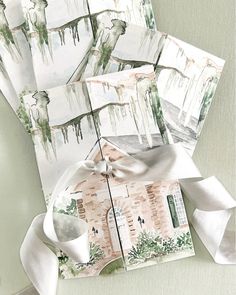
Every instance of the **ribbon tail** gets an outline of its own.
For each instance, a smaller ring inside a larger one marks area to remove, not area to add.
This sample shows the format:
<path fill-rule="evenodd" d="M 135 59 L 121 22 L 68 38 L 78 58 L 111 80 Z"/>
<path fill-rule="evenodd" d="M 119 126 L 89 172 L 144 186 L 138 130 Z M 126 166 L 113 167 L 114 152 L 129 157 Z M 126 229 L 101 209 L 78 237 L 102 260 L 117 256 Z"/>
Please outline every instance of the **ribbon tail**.
<path fill-rule="evenodd" d="M 229 231 L 230 227 L 230 221 L 233 216 L 233 210 L 236 206 L 236 202 L 230 195 L 219 181 L 214 176 L 200 181 L 188 179 L 180 181 L 181 187 L 185 195 L 192 203 L 196 208 L 193 214 L 191 222 L 198 235 L 216 263 L 223 264 L 236 264 L 235 229 L 233 231 Z"/>
<path fill-rule="evenodd" d="M 203 211 L 196 209 L 194 212 L 191 222 L 196 232 L 203 243 L 213 258 L 215 262 L 220 263 L 220 262 L 216 260 L 217 254 L 220 248 L 225 231 L 228 223 L 232 213 L 227 210 L 208 212 L 210 211 Z"/>
<path fill-rule="evenodd" d="M 55 255 L 45 243 L 47 240 L 43 234 L 43 223 L 45 214 L 41 214 L 35 218 L 30 227 L 21 246 L 20 253 L 21 260 L 25 271 L 35 288 L 40 295 L 56 295 L 57 288 L 58 274 L 58 265 L 59 265 L 57 256 Z"/>
<path fill-rule="evenodd" d="M 236 249 L 235 244 L 236 238 L 235 231 L 229 230 L 229 224 L 228 224 L 222 240 L 219 249 L 216 254 L 215 261 L 220 264 L 228 264 L 235 265 L 236 263 Z M 232 213 L 231 218 L 235 216 Z"/>
<path fill-rule="evenodd" d="M 33 221 L 29 229 L 21 246 L 20 253 L 21 260 L 26 273 L 37 291 L 41 295 L 56 295 L 58 276 L 58 272 L 59 264 L 58 259 L 54 252 L 49 248 L 47 244 L 50 244 L 56 252 L 56 248 L 60 249 L 76 262 L 84 263 L 88 263 L 90 259 L 90 250 L 88 236 L 88 226 L 86 222 L 73 216 L 62 214 L 54 213 L 54 205 L 57 199 L 67 190 L 68 186 L 74 186 L 80 181 L 84 181 L 94 170 L 94 161 L 80 161 L 66 170 L 59 180 L 52 194 L 51 201 L 46 214 L 38 215 Z"/>
<path fill-rule="evenodd" d="M 88 224 L 83 220 L 76 217 L 64 214 L 60 214 L 54 213 L 54 217 L 50 216 L 50 212 L 47 212 L 46 216 L 44 220 L 44 232 L 46 236 L 50 238 L 50 228 L 47 228 L 49 219 L 50 221 L 53 217 L 54 223 L 54 228 L 58 239 L 52 241 L 55 246 L 60 249 L 65 253 L 72 259 L 77 262 L 82 263 L 88 263 L 90 259 L 90 250 L 88 234 Z"/>

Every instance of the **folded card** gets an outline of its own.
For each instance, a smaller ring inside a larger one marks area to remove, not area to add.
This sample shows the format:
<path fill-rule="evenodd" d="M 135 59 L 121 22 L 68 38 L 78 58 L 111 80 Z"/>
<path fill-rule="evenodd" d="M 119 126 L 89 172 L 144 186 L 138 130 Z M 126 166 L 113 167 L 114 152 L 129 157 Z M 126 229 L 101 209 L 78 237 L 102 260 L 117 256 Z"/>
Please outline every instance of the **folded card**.
<path fill-rule="evenodd" d="M 104 32 L 93 47 L 89 57 L 88 62 L 83 71 L 82 79 L 95 76 L 99 74 L 104 74 L 133 68 L 148 64 L 152 64 L 155 69 L 158 93 L 163 111 L 166 125 L 171 133 L 174 142 L 181 142 L 188 151 L 192 155 L 216 90 L 224 64 L 223 60 L 173 37 L 161 32 L 148 30 L 134 25 L 118 23 L 114 26 L 104 28 Z M 119 37 L 112 39 L 113 33 L 119 33 Z M 124 29 L 121 35 L 121 27 Z M 104 80 L 100 76 L 98 80 Z"/>
<path fill-rule="evenodd" d="M 68 166 L 85 159 L 99 137 L 105 137 L 126 152 L 131 154 L 161 145 L 167 142 L 170 135 L 164 121 L 155 80 L 155 75 L 152 65 L 105 76 L 102 82 L 99 76 L 93 80 L 89 79 L 85 82 L 78 82 L 24 96 L 24 103 L 25 107 L 24 114 L 33 139 L 44 193 L 46 197 L 50 196 L 59 178 Z"/>
<path fill-rule="evenodd" d="M 169 141 L 171 136 L 165 124 L 157 88 L 153 66 L 145 66 L 139 68 L 94 78 L 39 92 L 24 97 L 25 115 L 30 123 L 30 130 L 34 141 L 37 160 L 46 202 L 50 202 L 50 197 L 58 180 L 67 168 L 79 161 L 87 159 L 97 162 L 108 157 L 112 163 L 130 154 L 137 155 L 137 153 L 149 151 Z M 61 275 L 65 278 L 89 276 L 108 273 L 118 270 L 126 270 L 189 256 L 194 255 L 192 242 L 179 185 L 176 180 L 155 182 L 155 170 L 148 179 L 140 177 L 138 180 L 130 179 L 119 180 L 112 176 L 108 178 L 102 175 L 93 174 L 85 181 L 78 180 L 78 184 L 73 190 L 69 189 L 65 195 L 61 195 L 55 206 L 55 212 L 75 215 L 87 221 L 90 228 L 89 232 L 91 252 L 91 261 L 87 264 L 79 264 L 71 260 L 62 252 L 58 253 Z M 144 157 L 146 164 L 155 161 L 149 152 Z"/>
<path fill-rule="evenodd" d="M 62 202 L 57 204 L 55 211 L 66 214 L 72 214 L 86 221 L 89 225 L 90 259 L 89 263 L 85 264 L 77 263 L 62 252 L 58 252 L 61 278 L 69 278 L 104 275 L 145 267 L 194 255 L 194 251 L 191 236 L 184 205 L 178 181 L 141 181 L 123 180 L 110 176 L 108 180 L 109 186 L 109 194 L 108 189 L 107 178 L 101 175 L 93 174 L 85 181 L 78 181 L 78 185 L 64 197 Z M 110 159 L 111 163 L 121 160 L 128 155 L 105 139 L 101 139 L 90 152 L 87 158 L 96 162 L 102 160 L 101 155 Z"/>

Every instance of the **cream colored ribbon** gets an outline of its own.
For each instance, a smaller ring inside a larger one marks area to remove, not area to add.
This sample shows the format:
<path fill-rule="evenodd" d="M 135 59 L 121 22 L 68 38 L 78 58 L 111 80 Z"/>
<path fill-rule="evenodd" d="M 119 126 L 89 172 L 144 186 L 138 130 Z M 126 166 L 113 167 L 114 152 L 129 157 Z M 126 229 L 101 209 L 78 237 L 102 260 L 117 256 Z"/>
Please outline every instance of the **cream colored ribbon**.
<path fill-rule="evenodd" d="M 109 175 L 111 174 L 122 179 L 142 181 L 147 180 L 151 181 L 179 179 L 181 187 L 184 192 L 195 208 L 191 221 L 199 237 L 202 241 L 215 261 L 222 264 L 236 264 L 235 227 L 230 232 L 230 220 L 234 217 L 233 210 L 236 206 L 236 202 L 225 189 L 219 181 L 214 177 L 203 179 L 192 159 L 185 151 L 180 144 L 162 146 L 149 151 L 136 154 L 135 158 L 128 156 L 115 162 L 111 162 L 107 159 L 98 163 L 91 161 L 82 161 L 68 168 L 58 182 L 51 197 L 51 201 L 46 214 L 41 214 L 34 219 L 22 244 L 20 254 L 23 266 L 30 280 L 40 295 L 55 295 L 57 286 L 58 276 L 58 260 L 52 249 L 59 248 L 74 260 L 81 263 L 85 263 L 89 261 L 89 253 L 88 226 L 84 221 L 75 217 L 67 215 L 55 213 L 53 211 L 55 203 L 60 196 L 68 190 L 80 182 L 87 179 L 93 173 Z"/>

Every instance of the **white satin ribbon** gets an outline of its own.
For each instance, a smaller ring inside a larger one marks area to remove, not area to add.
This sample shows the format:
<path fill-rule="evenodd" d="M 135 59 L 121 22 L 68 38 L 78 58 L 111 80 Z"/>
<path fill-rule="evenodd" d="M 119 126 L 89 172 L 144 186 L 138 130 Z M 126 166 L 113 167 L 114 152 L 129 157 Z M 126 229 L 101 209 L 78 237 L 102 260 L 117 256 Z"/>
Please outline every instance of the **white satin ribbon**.
<path fill-rule="evenodd" d="M 193 214 L 191 221 L 192 224 L 199 237 L 213 258 L 216 263 L 223 264 L 236 264 L 236 245 L 235 214 L 236 202 L 219 181 L 214 176 L 200 181 L 181 180 L 181 186 L 184 193 L 196 208 Z M 229 223 L 232 219 L 232 224 Z"/>
<path fill-rule="evenodd" d="M 50 204 L 47 213 L 37 216 L 33 221 L 22 244 L 20 253 L 23 266 L 28 276 L 40 295 L 55 295 L 56 291 L 58 276 L 58 259 L 51 249 L 46 245 L 51 245 L 60 249 L 77 262 L 85 263 L 89 261 L 89 251 L 88 230 L 87 225 L 84 221 L 72 216 L 53 213 L 54 204 L 61 193 L 65 192 L 68 188 L 73 186 L 86 179 L 93 173 L 112 175 L 124 179 L 157 181 L 162 180 L 179 179 L 181 187 L 187 197 L 196 208 L 193 214 L 191 221 L 199 237 L 202 241 L 215 261 L 222 264 L 236 264 L 235 228 L 230 232 L 230 220 L 233 216 L 234 208 L 236 208 L 236 202 L 225 189 L 219 181 L 214 177 L 203 179 L 192 159 L 185 151 L 179 143 L 174 145 L 167 145 L 145 152 L 135 155 L 135 159 L 132 157 L 126 157 L 115 162 L 111 162 L 107 159 L 98 163 L 91 161 L 82 161 L 69 168 L 59 180 L 52 195 Z"/>

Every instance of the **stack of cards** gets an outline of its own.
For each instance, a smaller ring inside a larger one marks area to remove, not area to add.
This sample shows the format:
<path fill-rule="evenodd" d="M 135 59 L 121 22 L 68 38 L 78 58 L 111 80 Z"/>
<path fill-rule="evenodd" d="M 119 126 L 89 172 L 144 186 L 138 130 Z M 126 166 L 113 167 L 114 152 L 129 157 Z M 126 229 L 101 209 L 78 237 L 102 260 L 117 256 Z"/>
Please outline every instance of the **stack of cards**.
<path fill-rule="evenodd" d="M 79 161 L 89 159 L 98 162 L 107 156 L 113 162 L 128 155 L 135 158 L 138 153 L 146 153 L 146 163 L 156 160 L 150 158 L 150 150 L 166 144 L 181 143 L 190 155 L 193 153 L 217 87 L 224 64 L 223 60 L 164 33 L 157 31 L 150 0 L 81 0 L 0 0 L 0 76 L 0 89 L 32 137 L 33 141 L 46 203 L 50 202 L 50 198 L 57 181 L 67 168 Z M 63 214 L 72 214 L 88 222 L 91 254 L 91 261 L 87 264 L 80 264 L 73 261 L 59 250 L 60 273 L 63 278 L 84 277 L 123 271 L 190 256 L 194 254 L 192 241 L 178 180 L 156 182 L 156 179 L 120 180 L 110 176 L 108 180 L 103 176 L 91 175 L 87 180 L 81 183 L 79 179 L 76 188 L 58 200 L 54 210 Z"/>

